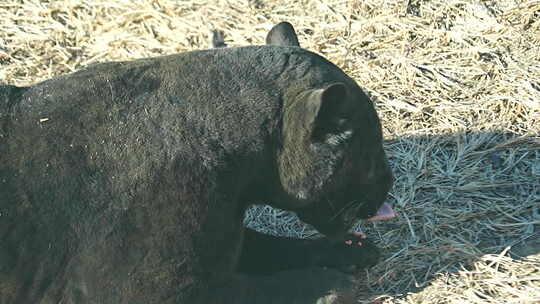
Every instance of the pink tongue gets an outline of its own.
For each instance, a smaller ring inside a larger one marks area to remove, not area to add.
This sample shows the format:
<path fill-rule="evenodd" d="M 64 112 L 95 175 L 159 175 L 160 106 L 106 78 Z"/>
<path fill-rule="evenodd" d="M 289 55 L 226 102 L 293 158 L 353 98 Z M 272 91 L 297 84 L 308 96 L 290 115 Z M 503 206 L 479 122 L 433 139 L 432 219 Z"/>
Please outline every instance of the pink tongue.
<path fill-rule="evenodd" d="M 395 213 L 390 204 L 386 203 L 382 203 L 384 204 L 380 207 L 375 215 L 367 219 L 369 221 L 379 221 L 388 219 L 393 218 L 395 217 Z"/>

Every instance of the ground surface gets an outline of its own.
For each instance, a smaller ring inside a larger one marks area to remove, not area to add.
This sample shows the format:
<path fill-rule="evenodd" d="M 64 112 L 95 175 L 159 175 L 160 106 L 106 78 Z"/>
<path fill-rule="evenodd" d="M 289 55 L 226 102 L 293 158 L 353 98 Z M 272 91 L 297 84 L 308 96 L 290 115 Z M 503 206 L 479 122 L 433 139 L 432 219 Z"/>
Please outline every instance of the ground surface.
<path fill-rule="evenodd" d="M 273 24 L 286 19 L 296 26 L 303 47 L 322 54 L 345 70 L 373 97 L 384 124 L 386 147 L 397 178 L 390 199 L 398 214 L 397 219 L 381 223 L 360 223 L 359 228 L 377 241 L 386 256 L 380 264 L 360 276 L 364 278 L 358 303 L 540 303 L 540 1 L 386 0 L 243 1 L 239 0 L 197 1 L 149 0 L 145 1 L 75 0 L 52 1 L 2 0 L 0 4 L 0 82 L 23 85 L 75 70 L 96 62 L 130 59 L 207 48 L 209 30 L 215 28 L 224 30 L 229 45 L 262 44 L 266 33 Z M 266 232 L 311 237 L 315 232 L 299 224 L 292 215 L 263 207 L 249 211 L 246 223 Z"/>

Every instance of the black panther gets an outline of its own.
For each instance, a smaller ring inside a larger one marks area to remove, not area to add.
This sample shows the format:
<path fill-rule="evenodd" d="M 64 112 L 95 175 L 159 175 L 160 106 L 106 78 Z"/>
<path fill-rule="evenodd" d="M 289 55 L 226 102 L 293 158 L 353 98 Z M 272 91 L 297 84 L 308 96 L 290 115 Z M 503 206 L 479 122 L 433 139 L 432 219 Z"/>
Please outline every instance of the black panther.
<path fill-rule="evenodd" d="M 384 202 L 392 183 L 392 175 L 382 145 L 381 126 L 372 102 L 354 81 L 329 61 L 300 47 L 293 27 L 284 21 L 271 29 L 265 46 L 224 47 L 132 61 L 101 63 L 27 87 L 0 85 L 0 303 L 350 303 L 354 282 L 339 269 L 368 267 L 377 262 L 378 250 L 364 235 L 347 233 L 353 224 L 360 219 L 374 220 L 391 217 L 394 211 Z M 315 241 L 272 237 L 242 227 L 243 212 L 253 203 L 263 203 L 293 211 L 327 237 Z"/>

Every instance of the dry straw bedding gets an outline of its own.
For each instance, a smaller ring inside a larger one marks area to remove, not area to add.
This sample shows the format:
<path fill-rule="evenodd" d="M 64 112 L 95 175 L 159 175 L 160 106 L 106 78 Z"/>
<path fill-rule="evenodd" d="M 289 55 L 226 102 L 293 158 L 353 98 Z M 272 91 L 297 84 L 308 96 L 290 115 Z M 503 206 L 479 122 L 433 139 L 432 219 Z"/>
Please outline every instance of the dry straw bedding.
<path fill-rule="evenodd" d="M 362 223 L 358 226 L 375 239 L 384 252 L 384 260 L 371 270 L 360 274 L 359 303 L 540 303 L 540 1 L 511 0 L 491 1 L 444 0 L 424 1 L 361 0 L 355 1 L 222 0 L 214 1 L 127 0 L 109 1 L 30 1 L 0 0 L 0 82 L 23 86 L 97 62 L 132 59 L 206 48 L 210 29 L 224 30 L 229 45 L 262 44 L 267 31 L 276 22 L 287 20 L 296 26 L 302 46 L 324 55 L 352 76 L 374 99 L 383 122 L 387 149 L 396 177 L 395 186 L 389 198 L 398 213 L 398 219 L 379 223 Z M 246 221 L 249 226 L 272 233 L 309 237 L 316 236 L 313 230 L 298 223 L 293 215 L 267 207 L 259 207 L 248 212 Z"/>

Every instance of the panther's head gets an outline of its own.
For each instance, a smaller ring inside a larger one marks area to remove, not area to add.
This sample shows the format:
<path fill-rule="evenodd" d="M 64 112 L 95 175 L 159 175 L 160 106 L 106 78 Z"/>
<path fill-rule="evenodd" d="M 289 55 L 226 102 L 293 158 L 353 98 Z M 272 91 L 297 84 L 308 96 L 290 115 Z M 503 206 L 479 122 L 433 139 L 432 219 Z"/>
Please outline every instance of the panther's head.
<path fill-rule="evenodd" d="M 285 101 L 282 126 L 282 146 L 278 154 L 278 168 L 281 187 L 290 199 L 289 208 L 295 211 L 303 222 L 311 224 L 320 232 L 329 236 L 343 234 L 359 219 L 377 220 L 393 217 L 393 211 L 390 205 L 384 202 L 393 182 L 393 177 L 382 144 L 382 131 L 380 122 L 372 102 L 356 83 L 334 66 L 329 74 L 338 76 L 328 77 L 329 81 L 322 80 L 318 86 L 301 91 L 289 100 Z M 297 37 L 291 25 L 287 23 L 280 23 L 271 30 L 267 39 L 267 43 L 289 46 L 299 46 Z"/>

